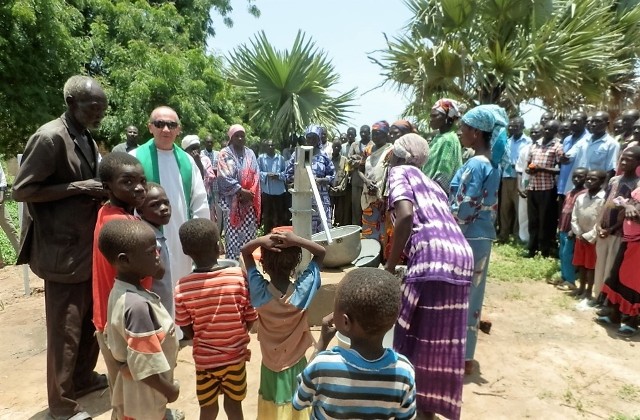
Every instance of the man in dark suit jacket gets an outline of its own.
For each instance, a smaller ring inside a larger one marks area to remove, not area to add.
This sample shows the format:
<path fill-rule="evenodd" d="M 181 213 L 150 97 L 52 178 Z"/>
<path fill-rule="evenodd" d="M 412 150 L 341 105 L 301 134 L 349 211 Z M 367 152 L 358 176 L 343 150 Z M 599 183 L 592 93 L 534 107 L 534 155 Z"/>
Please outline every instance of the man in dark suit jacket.
<path fill-rule="evenodd" d="M 42 126 L 28 140 L 13 188 L 13 196 L 16 201 L 27 202 L 29 217 L 24 221 L 22 242 L 17 264 L 29 263 L 32 271 L 44 280 L 47 339 L 47 381 L 49 412 L 48 418 L 82 420 L 90 417 L 75 400 L 86 393 L 107 387 L 106 377 L 94 372 L 99 350 L 94 334 L 95 330 L 92 321 L 92 253 L 93 233 L 98 211 L 105 194 L 97 177 L 98 149 L 88 130 L 98 128 L 108 105 L 105 94 L 97 81 L 85 76 L 73 76 L 65 83 L 64 94 L 67 110 L 62 116 Z"/>

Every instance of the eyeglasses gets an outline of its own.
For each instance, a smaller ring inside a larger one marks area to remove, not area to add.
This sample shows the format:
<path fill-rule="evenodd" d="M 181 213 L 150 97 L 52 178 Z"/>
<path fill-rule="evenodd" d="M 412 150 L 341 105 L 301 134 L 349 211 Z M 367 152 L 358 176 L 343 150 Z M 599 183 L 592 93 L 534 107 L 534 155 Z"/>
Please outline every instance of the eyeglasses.
<path fill-rule="evenodd" d="M 166 127 L 170 130 L 172 130 L 178 128 L 179 124 L 177 122 L 173 121 L 155 120 L 156 121 L 152 121 L 152 123 L 155 127 L 159 129 L 164 129 L 162 128 Z"/>

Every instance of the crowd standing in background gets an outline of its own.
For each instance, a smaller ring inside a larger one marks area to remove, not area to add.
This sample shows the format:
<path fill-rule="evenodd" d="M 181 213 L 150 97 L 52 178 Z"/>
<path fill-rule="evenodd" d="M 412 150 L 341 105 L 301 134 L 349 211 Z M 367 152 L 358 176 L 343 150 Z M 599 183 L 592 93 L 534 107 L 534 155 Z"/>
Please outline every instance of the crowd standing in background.
<path fill-rule="evenodd" d="M 418 133 L 420 126 L 406 120 L 361 126 L 333 136 L 326 127 L 311 124 L 302 137 L 292 132 L 280 152 L 276 138 L 263 140 L 257 153 L 247 146 L 247 131 L 241 124 L 230 125 L 220 151 L 214 150 L 213 136 L 181 135 L 181 122 L 175 110 L 161 105 L 152 111 L 147 125 L 152 138 L 139 145 L 137 127 L 126 127 L 126 141 L 102 158 L 89 130 L 98 128 L 107 108 L 107 97 L 98 83 L 89 77 L 73 76 L 63 88 L 67 112 L 43 126 L 29 139 L 13 188 L 14 199 L 27 203 L 28 213 L 20 245 L 10 223 L 1 225 L 18 251 L 18 263 L 27 263 L 45 282 L 48 411 L 51 419 L 90 419 L 76 400 L 82 395 L 109 387 L 114 418 L 161 416 L 181 391 L 173 376 L 179 339 L 192 339 L 197 383 L 196 395 L 203 417 L 215 418 L 220 410 L 217 397 L 224 393 L 223 408 L 229 418 L 240 418 L 247 390 L 246 365 L 251 330 L 255 320 L 261 348 L 259 419 L 292 419 L 324 416 L 345 418 L 362 416 L 362 389 L 374 389 L 380 393 L 366 400 L 370 411 L 383 416 L 460 419 L 464 376 L 476 371 L 475 351 L 479 333 L 492 327 L 481 316 L 493 243 L 519 242 L 527 249 L 522 258 L 560 258 L 560 276 L 548 282 L 589 306 L 597 307 L 597 323 L 614 326 L 621 337 L 636 335 L 640 313 L 640 283 L 636 269 L 640 249 L 640 112 L 628 108 L 613 123 L 608 112 L 575 112 L 563 119 L 548 111 L 526 132 L 523 119 L 494 104 L 469 108 L 443 97 L 431 107 L 429 142 Z M 297 144 L 311 147 L 311 169 L 321 202 L 313 201 L 312 232 L 322 232 L 321 212 L 331 226 L 361 225 L 362 237 L 380 241 L 382 267 L 349 271 L 338 287 L 333 312 L 325 318 L 315 357 L 308 361 L 304 354 L 313 344 L 306 313 L 320 287 L 324 247 L 277 228 L 291 225 L 291 187 L 294 182 Z M 351 349 L 326 348 L 336 331 L 351 341 Z M 104 358 L 108 376 L 94 372 L 98 353 Z M 296 270 L 306 248 L 314 257 L 301 272 Z M 0 208 L 2 212 L 7 181 L 0 171 Z M 244 262 L 244 269 L 223 264 L 220 256 Z M 384 349 L 382 339 L 393 328 L 393 349 Z M 168 410 L 172 419 L 184 418 L 180 410 Z"/>

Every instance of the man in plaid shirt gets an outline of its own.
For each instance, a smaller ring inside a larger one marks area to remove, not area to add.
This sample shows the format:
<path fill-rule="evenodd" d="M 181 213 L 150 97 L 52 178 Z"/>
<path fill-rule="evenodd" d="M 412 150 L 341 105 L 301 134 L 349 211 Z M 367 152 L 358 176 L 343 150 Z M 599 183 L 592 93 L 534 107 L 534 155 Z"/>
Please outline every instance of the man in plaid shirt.
<path fill-rule="evenodd" d="M 549 256 L 557 227 L 557 198 L 556 177 L 559 172 L 559 160 L 563 154 L 562 144 L 556 138 L 560 125 L 558 120 L 550 120 L 545 124 L 543 138 L 538 142 L 531 145 L 526 172 L 530 175 L 527 197 L 527 202 L 529 221 L 529 232 L 530 236 L 528 253 L 527 257 L 533 257 L 539 250 L 544 258 Z"/>

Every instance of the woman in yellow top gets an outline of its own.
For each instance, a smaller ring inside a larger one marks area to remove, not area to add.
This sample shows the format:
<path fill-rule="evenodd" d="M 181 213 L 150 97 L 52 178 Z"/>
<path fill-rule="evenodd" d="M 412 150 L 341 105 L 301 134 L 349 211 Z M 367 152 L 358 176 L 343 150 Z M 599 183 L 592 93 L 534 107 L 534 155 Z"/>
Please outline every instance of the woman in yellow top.
<path fill-rule="evenodd" d="M 364 173 L 360 172 L 364 185 L 363 192 L 361 198 L 361 205 L 363 210 L 362 219 L 362 234 L 363 238 L 375 239 L 382 243 L 382 239 L 385 232 L 384 226 L 385 212 L 385 203 L 384 194 L 386 175 L 388 168 L 388 155 L 394 146 L 388 141 L 389 137 L 390 127 L 387 121 L 380 121 L 372 125 L 372 140 L 369 146 L 365 149 L 364 156 L 366 158 L 364 168 Z"/>

